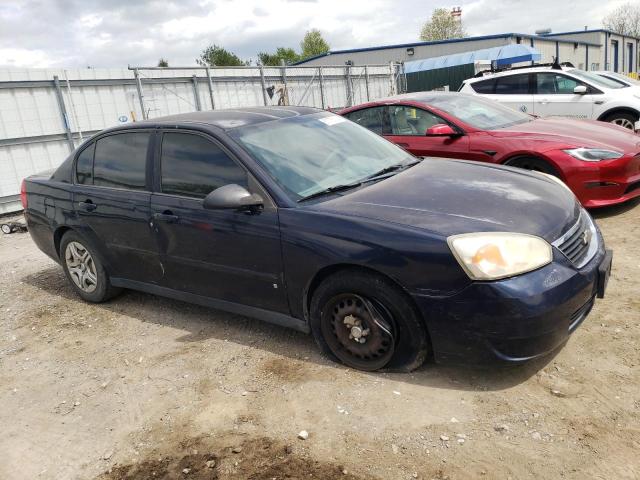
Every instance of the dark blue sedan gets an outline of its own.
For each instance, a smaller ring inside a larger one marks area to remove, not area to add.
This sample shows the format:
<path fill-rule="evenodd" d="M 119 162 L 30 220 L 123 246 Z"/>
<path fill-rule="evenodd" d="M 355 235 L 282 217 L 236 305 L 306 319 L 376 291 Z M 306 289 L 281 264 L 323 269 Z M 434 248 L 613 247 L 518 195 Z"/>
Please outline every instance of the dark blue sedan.
<path fill-rule="evenodd" d="M 61 263 L 73 289 L 86 301 L 103 303 L 125 287 L 218 308 L 312 333 L 323 352 L 347 365 L 364 370 L 417 368 L 426 359 L 472 363 L 521 362 L 547 354 L 562 345 L 589 313 L 597 296 L 603 295 L 612 262 L 597 226 L 571 192 L 553 177 L 517 169 L 462 161 L 419 159 L 364 128 L 334 114 L 309 108 L 286 107 L 200 112 L 156 119 L 105 130 L 84 143 L 54 173 L 30 177 L 23 183 L 22 197 L 31 237 L 44 252 Z"/>

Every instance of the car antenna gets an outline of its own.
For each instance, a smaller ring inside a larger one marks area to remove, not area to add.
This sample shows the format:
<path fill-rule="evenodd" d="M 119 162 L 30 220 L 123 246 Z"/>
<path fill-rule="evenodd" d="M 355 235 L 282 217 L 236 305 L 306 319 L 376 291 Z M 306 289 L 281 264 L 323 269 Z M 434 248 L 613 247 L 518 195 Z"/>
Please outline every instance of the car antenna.
<path fill-rule="evenodd" d="M 551 66 L 552 69 L 561 70 L 562 70 L 562 67 L 558 60 L 559 60 L 558 57 L 551 57 L 553 58 L 553 62 Z"/>

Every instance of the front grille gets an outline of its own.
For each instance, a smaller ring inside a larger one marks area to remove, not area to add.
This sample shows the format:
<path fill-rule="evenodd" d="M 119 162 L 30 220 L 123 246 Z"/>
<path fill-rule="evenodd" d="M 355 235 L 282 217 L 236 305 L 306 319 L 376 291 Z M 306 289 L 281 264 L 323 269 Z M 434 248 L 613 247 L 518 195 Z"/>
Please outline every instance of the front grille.
<path fill-rule="evenodd" d="M 592 221 L 587 213 L 583 211 L 575 225 L 570 229 L 560 238 L 553 243 L 574 265 L 580 268 L 588 262 L 593 256 L 597 249 L 597 233 Z"/>

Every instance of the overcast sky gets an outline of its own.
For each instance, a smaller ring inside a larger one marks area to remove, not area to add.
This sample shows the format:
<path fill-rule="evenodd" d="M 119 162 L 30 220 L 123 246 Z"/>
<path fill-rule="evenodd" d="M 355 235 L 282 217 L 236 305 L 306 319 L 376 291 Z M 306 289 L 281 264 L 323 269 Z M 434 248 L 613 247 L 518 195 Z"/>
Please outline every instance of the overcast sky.
<path fill-rule="evenodd" d="M 417 41 L 421 23 L 429 18 L 433 8 L 462 6 L 464 26 L 469 36 L 510 32 L 531 33 L 540 28 L 552 28 L 555 32 L 601 27 L 603 15 L 626 0 L 464 0 L 452 3 L 430 0 L 107 0 L 0 0 L 0 66 L 21 67 L 122 67 L 127 65 L 154 66 L 160 57 L 166 58 L 171 66 L 192 66 L 204 47 L 213 43 L 223 46 L 245 59 L 255 59 L 258 51 L 272 51 L 279 46 L 298 48 L 305 31 L 312 28 L 319 28 L 333 50 Z"/>

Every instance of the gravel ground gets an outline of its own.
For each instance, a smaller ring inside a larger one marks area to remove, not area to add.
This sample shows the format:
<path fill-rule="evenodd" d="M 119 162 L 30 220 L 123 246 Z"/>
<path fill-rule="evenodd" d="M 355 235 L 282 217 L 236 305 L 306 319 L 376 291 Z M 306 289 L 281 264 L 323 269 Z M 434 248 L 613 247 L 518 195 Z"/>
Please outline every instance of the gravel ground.
<path fill-rule="evenodd" d="M 484 370 L 427 365 L 413 374 L 372 374 L 349 370 L 320 356 L 309 336 L 249 319 L 141 293 L 127 292 L 105 305 L 83 304 L 67 284 L 61 268 L 37 249 L 27 234 L 0 235 L 0 443 L 2 479 L 130 478 L 135 479 L 161 478 L 280 479 L 284 478 L 353 479 L 525 479 L 640 479 L 640 342 L 640 202 L 596 213 L 609 247 L 615 249 L 614 267 L 607 294 L 563 349 L 550 358 L 519 368 Z M 302 429 L 308 431 L 308 439 L 297 438 Z"/>

